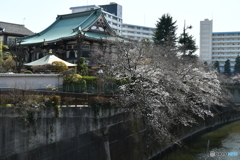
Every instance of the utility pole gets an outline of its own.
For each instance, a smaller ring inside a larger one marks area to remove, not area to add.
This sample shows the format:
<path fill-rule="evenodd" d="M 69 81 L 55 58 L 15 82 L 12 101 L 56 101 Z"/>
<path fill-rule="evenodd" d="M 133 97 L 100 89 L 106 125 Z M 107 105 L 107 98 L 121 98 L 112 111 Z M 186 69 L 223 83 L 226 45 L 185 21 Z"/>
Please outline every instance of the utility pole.
<path fill-rule="evenodd" d="M 186 53 L 186 30 L 188 29 L 192 29 L 192 28 L 191 24 L 190 26 L 186 26 L 186 20 L 184 20 L 183 34 L 183 55 L 187 54 Z"/>

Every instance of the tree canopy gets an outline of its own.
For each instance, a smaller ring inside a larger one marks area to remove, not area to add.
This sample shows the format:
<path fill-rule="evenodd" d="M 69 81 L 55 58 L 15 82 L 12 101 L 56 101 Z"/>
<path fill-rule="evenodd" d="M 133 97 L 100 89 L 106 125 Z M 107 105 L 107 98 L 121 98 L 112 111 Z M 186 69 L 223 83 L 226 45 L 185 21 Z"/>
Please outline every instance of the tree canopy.
<path fill-rule="evenodd" d="M 189 126 L 196 122 L 196 117 L 200 117 L 204 119 L 207 116 L 211 116 L 214 114 L 205 106 L 220 105 L 221 93 L 221 88 L 216 71 L 207 70 L 199 63 L 186 63 L 186 61 L 179 57 L 176 50 L 170 50 L 171 52 L 166 53 L 164 46 L 146 45 L 143 43 L 131 43 L 125 44 L 122 42 L 116 42 L 116 53 L 112 53 L 111 55 L 103 55 L 98 60 L 107 66 L 103 68 L 106 77 L 114 77 L 117 79 L 126 79 L 130 82 L 120 86 L 118 95 L 116 95 L 119 106 L 138 115 L 143 116 L 147 123 L 152 127 L 155 132 L 157 137 L 162 140 L 172 138 L 171 129 L 179 125 Z"/>
<path fill-rule="evenodd" d="M 26 61 L 26 55 L 28 55 L 28 48 L 21 45 L 15 44 L 17 43 L 13 43 L 9 45 L 9 51 L 11 55 L 13 60 L 14 60 L 15 64 L 15 68 L 16 72 L 20 73 L 22 68 L 23 68 L 24 64 Z"/>
<path fill-rule="evenodd" d="M 219 73 L 220 71 L 219 61 L 215 61 L 214 63 L 214 67 Z"/>
<path fill-rule="evenodd" d="M 224 67 L 224 72 L 228 74 L 229 74 L 231 70 L 230 67 L 230 60 L 228 58 L 225 62 Z"/>
<path fill-rule="evenodd" d="M 234 68 L 234 72 L 239 73 L 240 73 L 240 57 L 239 54 L 236 58 Z"/>
<path fill-rule="evenodd" d="M 182 51 L 183 55 L 192 55 L 197 49 L 195 41 L 193 38 L 195 38 L 191 35 L 188 34 L 190 33 L 182 33 L 179 38 L 179 42 L 178 40 L 180 46 L 179 47 L 181 53 Z"/>
<path fill-rule="evenodd" d="M 176 46 L 177 37 L 176 36 L 176 32 L 177 28 L 176 21 L 173 21 L 173 18 L 168 14 L 163 14 L 161 18 L 160 17 L 158 22 L 157 20 L 156 29 L 153 37 L 154 43 L 160 45 L 169 45 Z"/>

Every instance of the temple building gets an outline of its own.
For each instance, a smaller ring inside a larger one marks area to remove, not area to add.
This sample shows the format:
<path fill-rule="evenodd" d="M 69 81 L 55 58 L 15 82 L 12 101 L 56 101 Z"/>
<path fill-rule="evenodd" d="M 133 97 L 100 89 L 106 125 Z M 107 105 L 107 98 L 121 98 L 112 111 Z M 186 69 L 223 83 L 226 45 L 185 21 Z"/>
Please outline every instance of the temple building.
<path fill-rule="evenodd" d="M 84 57 L 88 59 L 91 52 L 97 51 L 99 48 L 103 48 L 107 39 L 111 39 L 120 38 L 109 25 L 106 20 L 101 9 L 95 9 L 86 11 L 63 15 L 58 15 L 55 21 L 51 25 L 41 32 L 33 35 L 17 39 L 18 43 L 27 47 L 28 47 L 28 54 L 26 57 L 27 62 L 31 62 L 40 58 L 48 54 L 49 50 L 52 49 L 53 53 L 60 58 L 71 63 L 76 63 L 79 57 Z M 113 50 L 109 50 L 109 52 L 113 52 Z"/>

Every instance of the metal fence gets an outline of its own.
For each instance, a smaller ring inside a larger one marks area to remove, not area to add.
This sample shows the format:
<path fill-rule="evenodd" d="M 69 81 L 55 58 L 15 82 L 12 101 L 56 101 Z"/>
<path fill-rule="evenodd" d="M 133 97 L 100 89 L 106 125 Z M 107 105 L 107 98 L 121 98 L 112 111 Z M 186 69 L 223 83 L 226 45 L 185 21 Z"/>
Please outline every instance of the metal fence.
<path fill-rule="evenodd" d="M 0 88 L 0 105 L 11 104 L 12 104 L 14 96 L 13 97 L 14 94 L 20 97 L 21 96 L 28 96 L 30 97 L 35 95 L 54 96 L 58 96 L 59 100 L 59 105 L 64 106 L 71 106 L 86 105 L 90 105 L 99 101 L 100 102 L 106 103 L 111 99 L 114 97 L 114 92 L 108 92 L 108 93 L 105 91 L 113 91 L 113 89 L 108 87 L 99 89 L 98 87 L 93 85 L 94 86 L 89 86 L 89 90 L 86 86 L 85 88 L 86 89 L 82 90 L 81 86 L 63 86 L 67 88 L 62 88 L 62 90 L 66 90 L 64 92 L 60 90 L 49 90 L 51 89 L 45 90 L 26 90 L 10 88 Z"/>
<path fill-rule="evenodd" d="M 100 86 L 96 84 L 81 85 L 81 84 L 79 85 L 65 85 L 59 88 L 59 91 L 64 92 L 82 93 L 101 94 L 99 93 L 104 94 L 110 94 L 118 92 L 119 85 L 104 85 Z"/>

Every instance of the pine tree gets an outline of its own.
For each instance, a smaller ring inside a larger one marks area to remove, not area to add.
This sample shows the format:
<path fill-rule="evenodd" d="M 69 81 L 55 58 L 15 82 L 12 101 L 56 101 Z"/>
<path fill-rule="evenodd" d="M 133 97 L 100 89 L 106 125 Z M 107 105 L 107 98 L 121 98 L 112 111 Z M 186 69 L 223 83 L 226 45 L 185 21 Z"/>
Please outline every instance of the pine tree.
<path fill-rule="evenodd" d="M 230 69 L 230 60 L 228 58 L 225 62 L 224 67 L 224 72 L 229 74 L 231 70 Z"/>
<path fill-rule="evenodd" d="M 240 58 L 239 54 L 236 58 L 235 62 L 234 71 L 234 72 L 239 73 L 240 73 Z"/>
<path fill-rule="evenodd" d="M 184 56 L 187 55 L 191 56 L 197 49 L 196 43 L 195 42 L 194 37 L 187 32 L 188 29 L 192 29 L 192 28 L 191 24 L 190 26 L 186 26 L 185 24 L 185 20 L 184 22 L 183 32 L 180 36 L 178 42 L 180 46 L 179 45 L 180 52 L 182 52 Z"/>
<path fill-rule="evenodd" d="M 176 40 L 177 42 L 176 33 L 177 28 L 176 21 L 173 21 L 173 18 L 168 14 L 163 14 L 161 18 L 160 17 L 158 22 L 157 20 L 156 29 L 153 38 L 155 44 L 160 45 L 167 45 L 176 46 Z"/>
<path fill-rule="evenodd" d="M 214 64 L 214 68 L 219 72 L 220 72 L 219 61 L 215 61 Z"/>

